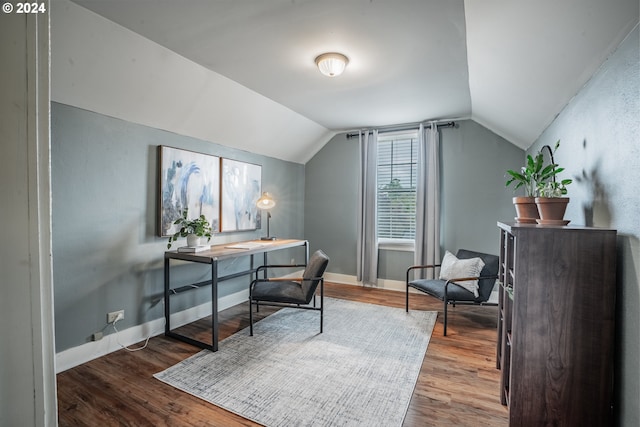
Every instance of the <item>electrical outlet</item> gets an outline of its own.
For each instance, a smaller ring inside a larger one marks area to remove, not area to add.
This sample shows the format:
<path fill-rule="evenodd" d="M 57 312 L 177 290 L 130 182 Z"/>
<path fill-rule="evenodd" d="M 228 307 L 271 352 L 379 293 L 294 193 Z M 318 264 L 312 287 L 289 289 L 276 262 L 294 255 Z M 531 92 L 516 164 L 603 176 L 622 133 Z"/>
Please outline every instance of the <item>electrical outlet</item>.
<path fill-rule="evenodd" d="M 117 321 L 125 319 L 124 318 L 124 310 L 119 310 L 117 311 L 111 312 L 107 314 L 107 323 L 111 324 Z"/>
<path fill-rule="evenodd" d="M 93 334 L 92 335 L 92 341 L 97 341 L 102 339 L 103 337 L 103 332 L 97 332 Z"/>
<path fill-rule="evenodd" d="M 291 265 L 295 265 L 295 258 L 291 258 Z"/>

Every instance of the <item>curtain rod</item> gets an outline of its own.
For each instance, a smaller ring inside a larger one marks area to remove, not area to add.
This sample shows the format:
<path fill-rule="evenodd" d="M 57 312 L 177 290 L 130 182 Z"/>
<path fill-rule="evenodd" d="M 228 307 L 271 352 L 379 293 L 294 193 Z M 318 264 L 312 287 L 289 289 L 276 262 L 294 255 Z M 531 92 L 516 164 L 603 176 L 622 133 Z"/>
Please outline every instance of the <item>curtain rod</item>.
<path fill-rule="evenodd" d="M 420 123 L 415 123 L 413 124 L 401 125 L 397 126 L 381 127 L 379 129 L 381 133 L 387 132 L 391 132 L 409 130 L 418 128 Z M 437 128 L 442 128 L 455 127 L 456 123 L 453 121 L 442 123 L 436 123 Z M 347 139 L 358 137 L 360 133 L 347 133 L 346 136 Z M 426 128 L 431 128 L 431 124 L 427 124 L 423 126 Z"/>

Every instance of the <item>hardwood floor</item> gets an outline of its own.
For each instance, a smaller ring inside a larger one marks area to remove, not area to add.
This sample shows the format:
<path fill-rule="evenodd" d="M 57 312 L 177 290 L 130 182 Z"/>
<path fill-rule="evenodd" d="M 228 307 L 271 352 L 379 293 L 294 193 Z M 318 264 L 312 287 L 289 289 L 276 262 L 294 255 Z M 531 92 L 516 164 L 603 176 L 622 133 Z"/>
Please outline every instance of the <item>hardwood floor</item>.
<path fill-rule="evenodd" d="M 134 352 L 120 350 L 57 375 L 59 426 L 253 426 L 257 424 L 173 388 L 155 379 L 152 375 L 198 352 L 197 348 L 161 335 L 151 339 L 146 350 Z M 413 310 L 438 310 L 439 314 L 403 426 L 507 426 L 507 410 L 499 403 L 499 372 L 496 368 L 495 348 L 497 307 L 458 306 L 449 310 L 448 337 L 442 337 L 442 306 L 439 300 L 420 294 L 411 294 L 409 307 Z M 404 308 L 404 293 L 328 283 L 325 287 L 325 296 Z M 248 326 L 248 304 L 242 304 L 219 313 L 221 340 Z M 209 336 L 206 319 L 184 326 L 183 333 L 197 335 L 204 340 Z M 260 318 L 274 312 L 273 308 L 262 307 Z"/>

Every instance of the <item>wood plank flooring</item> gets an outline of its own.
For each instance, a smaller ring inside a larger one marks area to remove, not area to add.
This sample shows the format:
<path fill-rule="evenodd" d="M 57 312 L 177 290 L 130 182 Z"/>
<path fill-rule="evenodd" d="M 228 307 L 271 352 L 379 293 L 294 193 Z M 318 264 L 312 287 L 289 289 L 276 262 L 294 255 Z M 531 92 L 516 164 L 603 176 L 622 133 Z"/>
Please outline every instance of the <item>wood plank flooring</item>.
<path fill-rule="evenodd" d="M 59 426 L 253 426 L 257 424 L 173 388 L 153 378 L 152 375 L 198 352 L 196 347 L 162 336 L 151 338 L 146 349 L 135 352 L 121 350 L 58 374 L 57 378 Z M 497 307 L 458 306 L 449 310 L 448 337 L 442 337 L 442 304 L 437 300 L 422 294 L 411 294 L 410 309 L 440 311 L 403 426 L 487 426 L 498 427 L 507 425 L 507 409 L 499 403 L 499 372 L 496 368 L 495 350 Z M 404 293 L 400 292 L 326 283 L 325 296 L 396 307 L 404 307 Z M 248 326 L 248 304 L 242 304 L 219 313 L 221 340 Z M 185 326 L 181 333 L 194 335 L 203 340 L 210 336 L 206 319 Z M 271 314 L 276 309 L 263 307 L 258 318 Z"/>

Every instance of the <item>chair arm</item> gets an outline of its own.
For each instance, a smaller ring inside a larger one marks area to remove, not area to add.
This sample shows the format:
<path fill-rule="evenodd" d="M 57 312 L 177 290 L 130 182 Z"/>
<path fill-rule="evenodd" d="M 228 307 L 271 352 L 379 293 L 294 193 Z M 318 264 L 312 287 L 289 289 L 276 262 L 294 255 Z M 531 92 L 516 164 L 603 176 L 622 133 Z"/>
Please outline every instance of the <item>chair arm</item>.
<path fill-rule="evenodd" d="M 307 278 L 301 277 L 291 278 L 281 277 L 279 278 L 274 278 L 266 279 L 266 281 L 289 281 L 296 282 L 313 281 L 317 280 L 318 281 L 323 281 L 325 277 L 315 277 Z"/>
<path fill-rule="evenodd" d="M 289 268 L 306 267 L 306 265 L 304 264 L 289 264 L 287 265 L 266 265 L 260 266 L 256 268 L 256 274 L 260 272 L 260 271 L 264 269 L 277 268 Z"/>
<path fill-rule="evenodd" d="M 498 278 L 497 274 L 492 276 L 483 276 L 471 277 L 455 278 L 449 279 L 448 278 L 447 283 L 452 282 L 454 283 L 458 281 L 480 280 L 487 279 L 496 279 Z"/>
<path fill-rule="evenodd" d="M 440 267 L 441 265 L 439 264 L 435 264 L 437 265 L 417 265 L 411 266 L 407 269 L 406 274 L 406 283 L 409 283 L 409 276 L 411 271 L 418 269 L 423 269 Z"/>
<path fill-rule="evenodd" d="M 271 278 L 263 279 L 263 281 L 270 281 L 274 282 L 285 281 L 291 281 L 298 282 L 303 280 L 303 278 L 301 277 L 290 277 L 292 278 L 284 277 L 278 277 L 276 278 Z"/>
<path fill-rule="evenodd" d="M 292 278 L 280 277 L 278 278 L 273 278 L 255 279 L 251 282 L 250 287 L 253 287 L 255 283 L 262 282 L 260 283 L 275 282 L 298 282 L 318 280 L 319 281 L 324 281 L 324 277 L 320 277 L 306 278 L 298 277 Z"/>
<path fill-rule="evenodd" d="M 475 277 L 455 278 L 449 279 L 446 281 L 444 290 L 446 296 L 448 289 L 448 285 L 451 283 L 457 284 L 456 282 L 468 281 L 473 280 L 494 279 L 498 279 L 498 275 L 494 275 L 490 276 L 481 276 Z"/>
<path fill-rule="evenodd" d="M 322 276 L 320 277 L 302 278 L 301 281 L 312 281 L 316 280 L 320 281 L 324 281 L 324 277 Z"/>

